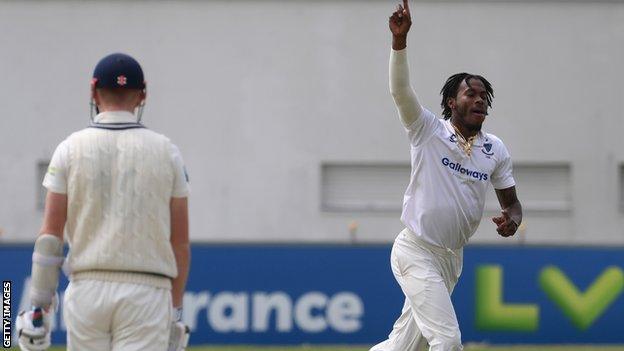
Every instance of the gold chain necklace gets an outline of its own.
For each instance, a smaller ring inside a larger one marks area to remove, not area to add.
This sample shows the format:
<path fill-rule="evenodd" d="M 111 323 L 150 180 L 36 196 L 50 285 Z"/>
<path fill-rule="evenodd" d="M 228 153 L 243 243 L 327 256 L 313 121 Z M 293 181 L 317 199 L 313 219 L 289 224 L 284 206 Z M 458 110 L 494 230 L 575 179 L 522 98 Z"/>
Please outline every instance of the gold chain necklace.
<path fill-rule="evenodd" d="M 452 122 L 450 123 L 455 131 L 455 133 L 457 137 L 457 142 L 461 149 L 465 152 L 467 156 L 471 156 L 472 147 L 476 139 L 477 135 L 475 135 L 466 139 L 461 133 L 455 125 Z"/>

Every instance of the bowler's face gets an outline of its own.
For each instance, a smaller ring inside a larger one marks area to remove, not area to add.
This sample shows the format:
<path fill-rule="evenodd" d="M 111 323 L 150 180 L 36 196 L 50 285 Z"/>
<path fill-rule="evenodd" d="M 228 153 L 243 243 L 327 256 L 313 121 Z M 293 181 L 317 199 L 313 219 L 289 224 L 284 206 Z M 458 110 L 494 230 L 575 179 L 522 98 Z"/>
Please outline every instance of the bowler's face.
<path fill-rule="evenodd" d="M 472 130 L 480 130 L 483 122 L 488 113 L 487 91 L 483 83 L 480 79 L 472 78 L 468 82 L 465 80 L 461 83 L 455 100 L 455 104 L 456 116 L 461 120 L 465 126 Z"/>

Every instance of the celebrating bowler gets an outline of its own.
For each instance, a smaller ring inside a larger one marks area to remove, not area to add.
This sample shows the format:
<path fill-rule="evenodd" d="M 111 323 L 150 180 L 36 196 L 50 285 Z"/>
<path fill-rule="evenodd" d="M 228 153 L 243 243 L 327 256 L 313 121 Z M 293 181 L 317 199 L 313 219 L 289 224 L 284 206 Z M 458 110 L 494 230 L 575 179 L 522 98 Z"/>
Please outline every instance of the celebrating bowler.
<path fill-rule="evenodd" d="M 477 228 L 482 218 L 486 191 L 490 182 L 495 189 L 502 211 L 501 215 L 492 219 L 499 234 L 505 237 L 513 236 L 522 220 L 522 209 L 516 195 L 510 155 L 500 139 L 481 130 L 493 98 L 492 85 L 482 76 L 465 73 L 456 74 L 448 78 L 441 91 L 442 98 L 443 120 L 420 105 L 410 84 L 407 60 L 407 35 L 412 22 L 407 0 L 389 17 L 389 26 L 392 33 L 392 46 L 389 68 L 390 89 L 402 123 L 406 129 L 410 144 L 412 172 L 410 182 L 405 194 L 401 219 L 406 228 L 396 237 L 391 254 L 392 271 L 406 298 L 402 312 L 387 340 L 373 347 L 370 351 L 410 351 L 423 350 L 452 351 L 463 350 L 457 318 L 450 297 L 461 273 L 464 247 Z"/>

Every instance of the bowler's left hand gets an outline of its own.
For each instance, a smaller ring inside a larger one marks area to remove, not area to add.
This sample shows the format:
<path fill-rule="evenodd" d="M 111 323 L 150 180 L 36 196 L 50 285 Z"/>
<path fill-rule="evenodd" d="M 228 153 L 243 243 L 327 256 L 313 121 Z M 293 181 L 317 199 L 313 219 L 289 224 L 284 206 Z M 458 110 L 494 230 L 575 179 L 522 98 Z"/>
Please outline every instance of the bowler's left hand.
<path fill-rule="evenodd" d="M 506 210 L 501 211 L 501 216 L 493 217 L 492 220 L 497 226 L 497 231 L 500 236 L 506 237 L 513 236 L 517 230 L 519 225 L 511 218 Z"/>

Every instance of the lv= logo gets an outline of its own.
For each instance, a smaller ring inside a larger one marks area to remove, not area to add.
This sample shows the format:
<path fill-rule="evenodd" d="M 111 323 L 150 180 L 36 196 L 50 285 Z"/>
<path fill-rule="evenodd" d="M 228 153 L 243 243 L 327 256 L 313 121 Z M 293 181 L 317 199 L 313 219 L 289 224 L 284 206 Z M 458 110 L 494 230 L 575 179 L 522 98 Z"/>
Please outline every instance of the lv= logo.
<path fill-rule="evenodd" d="M 624 273 L 620 267 L 615 266 L 607 267 L 583 292 L 558 268 L 554 266 L 547 266 L 542 269 L 539 275 L 539 285 L 548 297 L 562 312 L 579 331 L 586 331 L 597 320 L 620 295 L 624 289 Z M 503 276 L 502 267 L 497 265 L 484 265 L 477 268 L 476 277 L 475 321 L 477 329 L 491 331 L 510 331 L 531 332 L 538 330 L 539 320 L 539 307 L 534 304 L 506 304 L 503 300 Z"/>
<path fill-rule="evenodd" d="M 617 298 L 621 293 L 624 288 L 624 275 L 622 271 L 619 267 L 609 267 L 587 288 L 585 292 L 581 292 L 568 278 L 561 270 L 554 266 L 550 266 L 543 269 L 540 275 L 539 280 L 542 289 L 547 295 L 562 311 L 572 322 L 579 330 L 585 330 L 589 328 L 597 318 L 601 316 L 606 310 Z"/>

